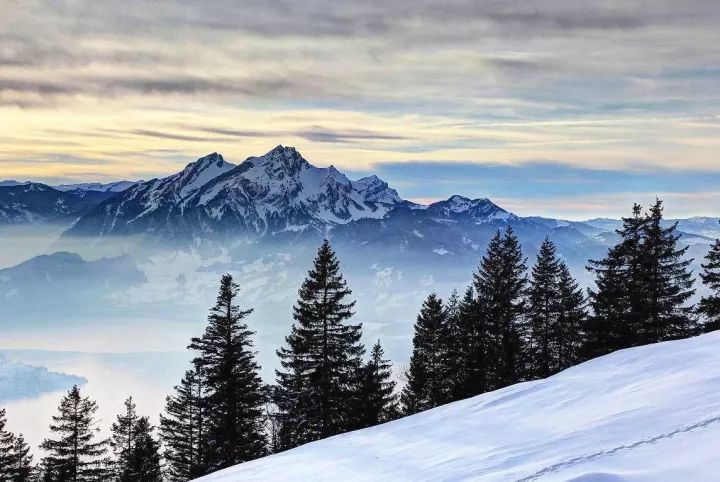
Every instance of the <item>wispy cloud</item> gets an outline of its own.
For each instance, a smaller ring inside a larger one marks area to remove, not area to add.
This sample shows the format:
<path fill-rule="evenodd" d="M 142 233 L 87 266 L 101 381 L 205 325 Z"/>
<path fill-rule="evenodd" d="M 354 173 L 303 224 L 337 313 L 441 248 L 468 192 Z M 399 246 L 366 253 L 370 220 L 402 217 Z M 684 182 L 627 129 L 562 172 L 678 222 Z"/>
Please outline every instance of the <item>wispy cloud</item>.
<path fill-rule="evenodd" d="M 720 45 L 717 38 L 720 4 L 714 0 L 591 0 L 583 2 L 548 0 L 540 4 L 517 0 L 415 0 L 350 2 L 322 0 L 218 1 L 209 6 L 189 0 L 98 2 L 81 0 L 73 2 L 0 2 L 0 121 L 4 127 L 0 156 L 0 177 L 18 177 L 36 171 L 22 166 L 21 159 L 43 159 L 49 176 L 74 176 L 78 169 L 55 155 L 92 159 L 101 177 L 161 175 L 212 149 L 236 160 L 261 153 L 277 143 L 296 145 L 315 163 L 360 171 L 391 164 L 417 169 L 411 162 L 525 166 L 541 161 L 558 166 L 625 172 L 660 170 L 718 172 Z M 451 174 L 436 171 L 431 178 L 412 180 L 419 191 L 412 196 L 432 197 L 435 187 L 456 183 Z M 475 178 L 475 191 L 491 191 L 493 184 Z M 573 188 L 558 181 L 552 188 L 570 194 Z M 158 154 L 173 151 L 172 158 Z"/>

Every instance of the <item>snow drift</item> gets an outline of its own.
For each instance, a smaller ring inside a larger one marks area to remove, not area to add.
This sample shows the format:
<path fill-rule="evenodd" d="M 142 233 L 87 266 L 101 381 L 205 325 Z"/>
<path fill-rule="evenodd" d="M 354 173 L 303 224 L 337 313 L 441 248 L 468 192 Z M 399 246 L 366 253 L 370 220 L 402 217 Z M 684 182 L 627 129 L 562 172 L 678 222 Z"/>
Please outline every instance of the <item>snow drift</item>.
<path fill-rule="evenodd" d="M 577 482 L 664 481 L 718 481 L 720 463 L 720 332 L 694 338 L 623 350 L 574 367 L 548 379 L 519 384 L 383 425 L 338 436 L 224 470 L 197 480 L 209 482 L 252 481 L 470 481 L 573 481 Z"/>

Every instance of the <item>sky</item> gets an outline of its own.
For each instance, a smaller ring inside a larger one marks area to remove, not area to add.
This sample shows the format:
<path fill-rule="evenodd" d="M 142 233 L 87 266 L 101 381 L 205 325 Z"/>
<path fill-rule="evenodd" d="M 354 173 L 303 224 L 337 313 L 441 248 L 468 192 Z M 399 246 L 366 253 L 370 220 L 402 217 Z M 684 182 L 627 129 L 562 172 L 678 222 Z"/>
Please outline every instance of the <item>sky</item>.
<path fill-rule="evenodd" d="M 633 201 L 650 202 L 656 195 L 664 198 L 668 216 L 720 215 L 720 3 L 715 0 L 547 0 L 540 2 L 501 0 L 290 1 L 286 0 L 117 2 L 0 0 L 0 179 L 36 180 L 50 183 L 147 179 L 177 172 L 188 162 L 215 151 L 234 163 L 266 152 L 278 144 L 295 146 L 313 165 L 334 165 L 352 177 L 375 172 L 395 187 L 403 197 L 426 203 L 458 193 L 471 197 L 489 197 L 515 212 L 577 219 L 626 214 Z"/>

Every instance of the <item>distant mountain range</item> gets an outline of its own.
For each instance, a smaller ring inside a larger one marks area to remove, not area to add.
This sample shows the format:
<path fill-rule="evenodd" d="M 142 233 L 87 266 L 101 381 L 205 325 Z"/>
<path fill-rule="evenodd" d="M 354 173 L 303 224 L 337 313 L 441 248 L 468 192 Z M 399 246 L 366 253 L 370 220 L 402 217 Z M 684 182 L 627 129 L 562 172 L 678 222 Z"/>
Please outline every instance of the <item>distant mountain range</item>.
<path fill-rule="evenodd" d="M 71 193 L 62 192 L 43 184 L 27 182 L 29 183 L 17 183 L 0 186 L 0 224 L 36 224 L 58 222 L 68 222 L 76 218 L 96 204 L 90 200 L 83 198 Z"/>
<path fill-rule="evenodd" d="M 15 224 L 44 224 L 49 223 L 68 224 L 76 220 L 93 207 L 120 192 L 136 184 L 136 182 L 122 181 L 105 184 L 97 183 L 72 184 L 55 186 L 51 186 L 41 183 L 26 181 L 5 180 L 0 182 L 0 225 Z"/>
<path fill-rule="evenodd" d="M 189 243 L 204 240 L 212 242 L 314 240 L 326 236 L 355 251 L 371 249 L 380 255 L 429 256 L 444 258 L 477 259 L 490 236 L 499 229 L 512 225 L 529 253 L 537 247 L 546 235 L 554 239 L 564 256 L 584 260 L 601 252 L 616 239 L 614 231 L 621 221 L 601 218 L 578 222 L 538 217 L 520 217 L 501 208 L 487 198 L 471 199 L 458 195 L 426 206 L 404 200 L 386 183 L 375 175 L 352 181 L 333 166 L 322 168 L 312 166 L 295 148 L 279 145 L 262 156 L 248 158 L 238 165 L 227 162 L 216 152 L 187 165 L 182 171 L 164 178 L 136 182 L 124 181 L 107 184 L 91 183 L 50 186 L 12 181 L 0 184 L 0 223 L 34 223 L 64 221 L 71 224 L 62 237 L 98 238 L 140 235 L 157 244 Z M 677 220 L 687 244 L 707 244 L 720 233 L 719 219 L 706 217 Z"/>
<path fill-rule="evenodd" d="M 374 176 L 352 181 L 333 167 L 317 168 L 308 163 L 294 148 L 279 146 L 262 156 L 249 158 L 237 166 L 225 161 L 221 155 L 214 153 L 189 164 L 183 171 L 168 177 L 140 183 L 107 200 L 85 214 L 66 234 L 91 237 L 150 233 L 154 236 L 173 239 L 222 238 L 241 236 L 255 237 L 288 233 L 324 233 L 336 226 L 367 218 L 382 219 L 392 208 L 405 203 L 387 184 Z"/>

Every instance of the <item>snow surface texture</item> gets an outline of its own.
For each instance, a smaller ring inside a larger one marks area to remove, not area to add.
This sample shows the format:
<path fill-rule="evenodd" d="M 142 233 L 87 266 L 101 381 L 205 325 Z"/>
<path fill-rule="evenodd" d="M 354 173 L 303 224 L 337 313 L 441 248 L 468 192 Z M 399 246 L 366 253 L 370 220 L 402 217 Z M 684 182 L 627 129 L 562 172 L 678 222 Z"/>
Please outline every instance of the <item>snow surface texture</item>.
<path fill-rule="evenodd" d="M 69 389 L 75 384 L 80 385 L 85 383 L 86 379 L 76 376 L 48 371 L 46 368 L 28 365 L 8 360 L 0 353 L 0 403 L 18 399 L 38 396 L 43 393 Z"/>
<path fill-rule="evenodd" d="M 666 482 L 719 480 L 720 462 L 720 331 L 699 337 L 620 351 L 577 366 L 548 379 L 524 383 L 448 405 L 394 422 L 312 443 L 287 452 L 244 464 L 198 479 L 207 482 L 258 481 L 470 481 Z"/>

